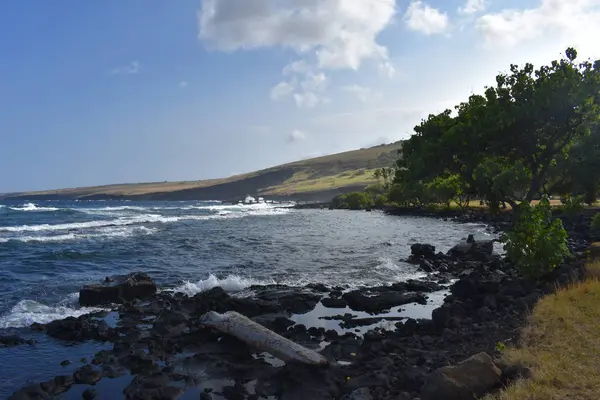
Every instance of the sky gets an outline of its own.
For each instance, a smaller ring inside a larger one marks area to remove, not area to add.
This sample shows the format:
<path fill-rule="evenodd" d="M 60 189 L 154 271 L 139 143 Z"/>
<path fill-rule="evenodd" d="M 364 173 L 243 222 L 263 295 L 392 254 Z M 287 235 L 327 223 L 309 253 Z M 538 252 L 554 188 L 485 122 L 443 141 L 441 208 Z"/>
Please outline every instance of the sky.
<path fill-rule="evenodd" d="M 542 65 L 560 57 L 568 46 L 575 46 L 582 58 L 600 57 L 600 0 L 177 0 L 114 0 L 92 1 L 60 0 L 7 0 L 0 3 L 0 192 L 7 192 L 133 182 L 192 180 L 228 176 L 306 158 L 396 141 L 410 136 L 415 125 L 428 114 L 440 112 L 493 84 L 498 73 L 507 71 L 511 63 Z"/>

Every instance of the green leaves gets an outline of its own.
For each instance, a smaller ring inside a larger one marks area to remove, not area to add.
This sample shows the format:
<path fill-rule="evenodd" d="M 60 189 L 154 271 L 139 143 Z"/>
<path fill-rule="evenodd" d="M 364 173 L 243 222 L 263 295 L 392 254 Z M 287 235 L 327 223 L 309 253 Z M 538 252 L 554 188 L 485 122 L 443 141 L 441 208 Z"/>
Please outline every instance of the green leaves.
<path fill-rule="evenodd" d="M 560 219 L 553 217 L 548 198 L 544 197 L 534 208 L 527 202 L 521 203 L 518 210 L 518 220 L 512 231 L 503 234 L 501 238 L 508 257 L 520 270 L 526 276 L 536 278 L 542 276 L 556 268 L 570 253 L 567 246 L 567 234 Z"/>
<path fill-rule="evenodd" d="M 352 192 L 352 193 L 337 195 L 332 201 L 332 206 L 337 209 L 344 209 L 359 210 L 368 208 L 372 208 L 375 204 L 376 199 L 379 204 L 383 205 L 384 199 L 379 195 L 375 195 L 375 200 L 371 195 L 365 192 Z"/>
<path fill-rule="evenodd" d="M 428 117 L 415 127 L 415 134 L 403 144 L 403 159 L 398 161 L 395 183 L 402 185 L 413 194 L 405 197 L 414 199 L 420 185 L 432 192 L 433 201 L 448 203 L 448 183 L 438 180 L 450 176 L 459 175 L 469 196 L 477 196 L 490 202 L 505 201 L 530 201 L 540 195 L 546 186 L 573 175 L 560 172 L 570 165 L 571 154 L 583 150 L 578 144 L 587 143 L 586 138 L 598 131 L 600 120 L 600 60 L 575 64 L 577 50 L 568 48 L 564 58 L 537 69 L 529 62 L 523 66 L 511 65 L 508 73 L 498 75 L 494 86 L 487 87 L 484 95 L 473 95 L 466 101 L 449 110 Z M 587 174 L 580 174 L 577 179 L 589 191 L 600 183 L 600 169 L 592 160 L 600 160 L 600 155 L 592 152 L 593 146 L 582 146 L 587 151 L 585 167 Z M 426 197 L 418 195 L 419 201 Z"/>

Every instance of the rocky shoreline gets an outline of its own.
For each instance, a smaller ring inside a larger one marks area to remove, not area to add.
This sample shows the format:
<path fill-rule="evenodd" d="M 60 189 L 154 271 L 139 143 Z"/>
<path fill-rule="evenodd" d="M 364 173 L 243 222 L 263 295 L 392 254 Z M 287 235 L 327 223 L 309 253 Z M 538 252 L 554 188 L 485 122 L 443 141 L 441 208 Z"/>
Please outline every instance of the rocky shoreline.
<path fill-rule="evenodd" d="M 546 278 L 534 282 L 523 279 L 508 261 L 493 252 L 493 243 L 468 240 L 458 245 L 446 254 L 436 253 L 433 245 L 412 244 L 410 261 L 428 274 L 428 278 L 376 287 L 353 289 L 310 285 L 306 287 L 264 286 L 251 287 L 252 297 L 231 296 L 218 287 L 191 297 L 158 290 L 150 277 L 143 273 L 107 279 L 104 283 L 83 288 L 80 293 L 81 305 L 102 306 L 116 303 L 110 311 L 57 321 L 45 325 L 35 324 L 30 327 L 66 344 L 94 341 L 105 342 L 110 348 L 99 352 L 71 375 L 62 375 L 48 381 L 30 385 L 14 393 L 13 399 L 44 399 L 59 395 L 78 385 L 86 387 L 82 397 L 92 399 L 99 395 L 93 387 L 101 380 L 127 379 L 118 390 L 127 399 L 174 399 L 178 398 L 225 399 L 418 399 L 468 399 L 498 389 L 518 375 L 527 375 L 527 368 L 504 365 L 496 359 L 499 343 L 515 343 L 527 313 L 539 298 L 560 286 L 581 278 L 585 273 L 584 264 L 588 242 L 575 233 L 568 241 L 574 257 Z M 241 341 L 200 325 L 200 317 L 209 311 L 237 311 L 292 341 L 317 351 L 330 361 L 326 367 L 285 364 L 265 353 L 259 353 Z M 417 319 L 391 315 L 389 311 L 410 304 L 427 304 L 429 294 L 448 293 L 429 318 Z M 340 314 L 321 318 L 340 322 L 338 330 L 295 323 L 293 315 L 306 315 L 318 307 L 340 310 Z M 34 345 L 26 337 L 2 337 L 0 343 L 7 346 Z M 362 335 L 353 330 L 365 326 L 370 328 Z M 386 329 L 377 326 L 386 321 Z"/>

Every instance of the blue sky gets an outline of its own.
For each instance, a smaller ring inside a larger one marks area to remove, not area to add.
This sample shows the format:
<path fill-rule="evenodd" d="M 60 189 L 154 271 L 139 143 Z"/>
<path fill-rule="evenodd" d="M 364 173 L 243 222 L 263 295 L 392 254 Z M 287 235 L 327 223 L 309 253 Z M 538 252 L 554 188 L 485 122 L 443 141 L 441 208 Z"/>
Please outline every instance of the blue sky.
<path fill-rule="evenodd" d="M 415 124 L 428 113 L 440 111 L 479 91 L 511 63 L 545 63 L 559 56 L 569 44 L 577 47 L 584 57 L 600 57 L 600 23 L 600 0 L 444 0 L 179 0 L 175 3 L 156 0 L 52 1 L 2 1 L 0 13 L 0 192 L 68 187 L 127 182 L 204 179 L 232 175 L 295 160 L 408 138 Z"/>

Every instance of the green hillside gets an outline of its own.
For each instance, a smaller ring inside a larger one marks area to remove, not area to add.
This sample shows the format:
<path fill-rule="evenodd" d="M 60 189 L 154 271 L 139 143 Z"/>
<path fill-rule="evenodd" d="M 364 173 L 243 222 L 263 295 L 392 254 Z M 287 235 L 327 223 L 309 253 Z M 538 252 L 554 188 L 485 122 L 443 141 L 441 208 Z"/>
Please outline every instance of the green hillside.
<path fill-rule="evenodd" d="M 276 199 L 312 200 L 329 200 L 334 194 L 359 189 L 376 182 L 372 172 L 377 168 L 392 166 L 398 157 L 398 151 L 401 147 L 401 141 L 391 144 L 378 146 L 294 162 L 262 170 L 220 179 L 194 181 L 121 184 L 19 193 L 7 194 L 4 198 L 41 199 L 112 199 L 165 200 L 235 200 L 248 194 Z"/>

